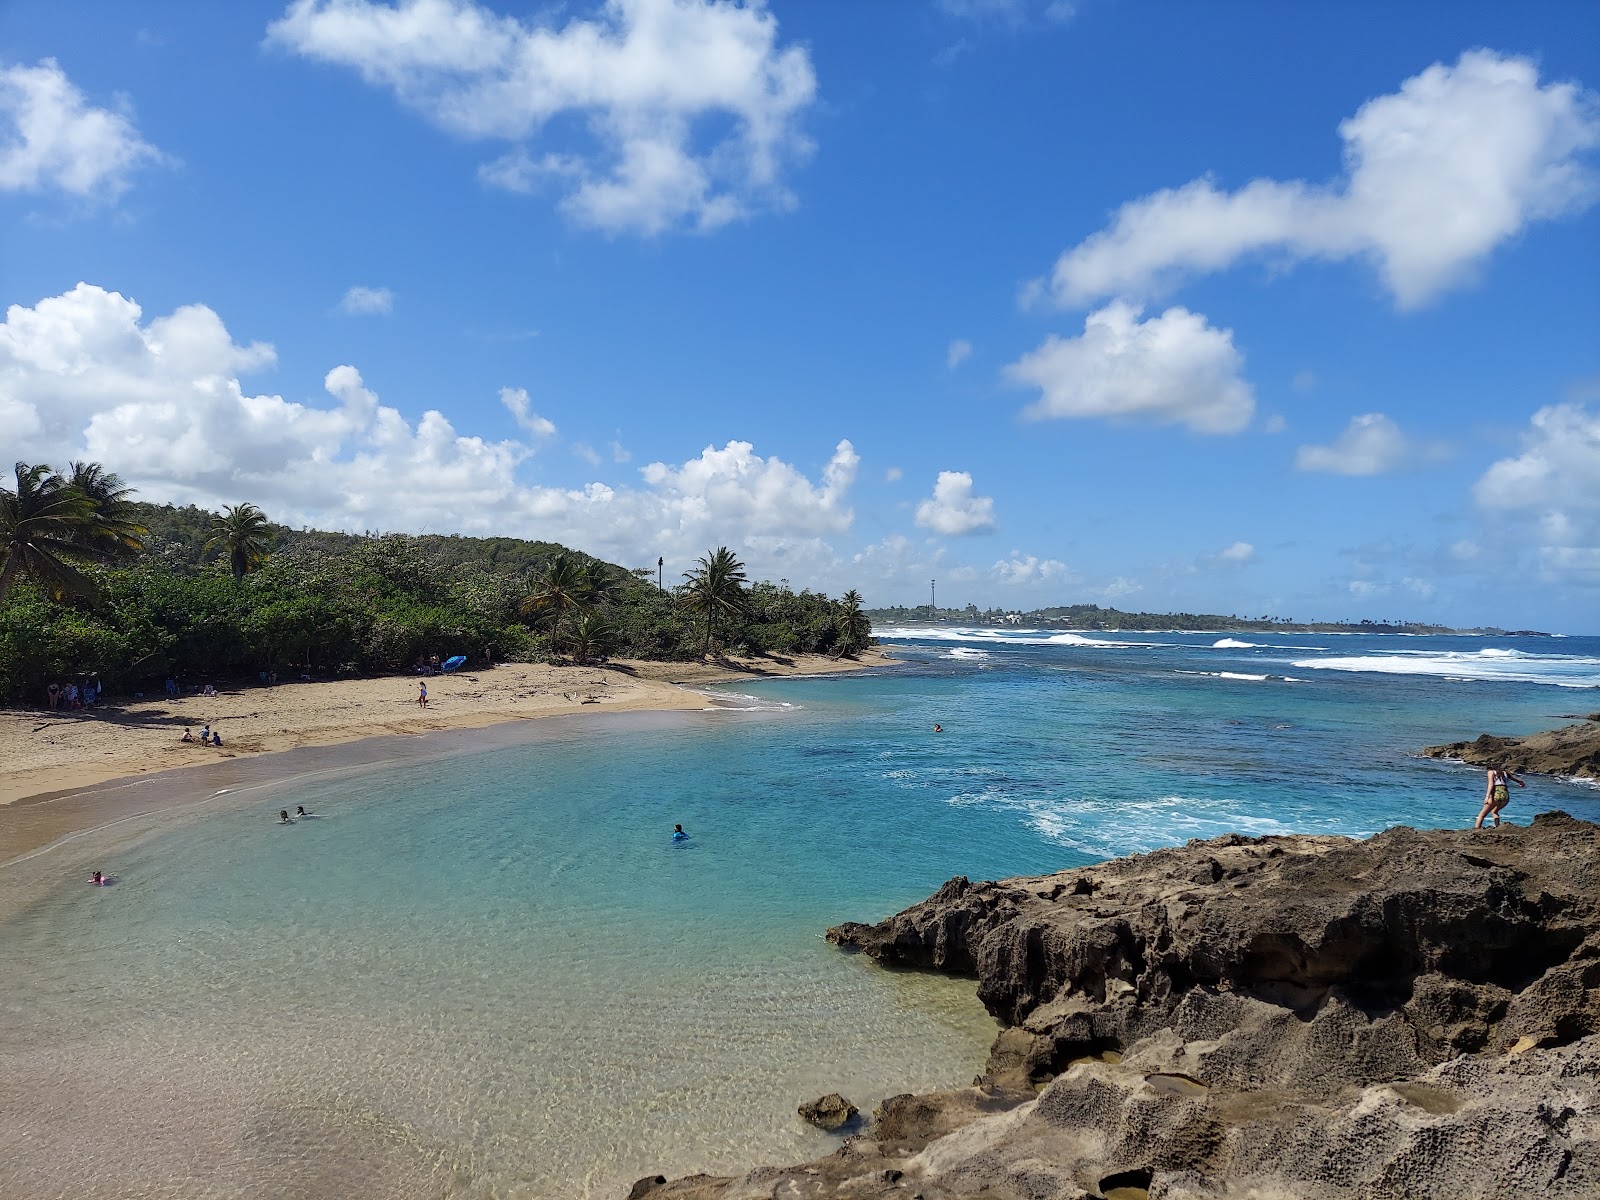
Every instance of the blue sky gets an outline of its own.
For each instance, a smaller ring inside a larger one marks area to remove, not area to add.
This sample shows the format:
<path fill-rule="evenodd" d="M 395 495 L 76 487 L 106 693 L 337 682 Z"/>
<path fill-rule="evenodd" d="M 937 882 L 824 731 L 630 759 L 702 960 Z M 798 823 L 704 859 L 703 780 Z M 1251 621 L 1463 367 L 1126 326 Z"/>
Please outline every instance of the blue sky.
<path fill-rule="evenodd" d="M 0 436 L 12 460 L 100 459 L 153 499 L 214 505 L 249 500 L 293 525 L 550 537 L 633 566 L 664 556 L 673 575 L 712 545 L 735 546 L 759 576 L 915 605 L 938 577 L 940 602 L 1018 607 L 1075 602 L 1317 618 L 1398 618 L 1595 632 L 1600 587 L 1600 7 L 1565 3 L 1337 6 L 976 0 L 720 4 L 681 0 L 551 4 L 448 0 L 113 3 L 7 0 L 0 20 Z"/>

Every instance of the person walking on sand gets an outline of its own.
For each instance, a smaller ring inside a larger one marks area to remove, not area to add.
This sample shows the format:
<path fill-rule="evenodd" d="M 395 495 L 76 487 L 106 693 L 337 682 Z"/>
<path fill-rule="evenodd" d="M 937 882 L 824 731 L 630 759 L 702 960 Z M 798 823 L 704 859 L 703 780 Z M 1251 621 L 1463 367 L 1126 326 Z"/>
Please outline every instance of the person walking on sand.
<path fill-rule="evenodd" d="M 1486 818 L 1492 818 L 1494 828 L 1501 825 L 1500 813 L 1509 804 L 1509 783 L 1514 782 L 1520 787 L 1526 787 L 1524 781 L 1513 772 L 1499 765 L 1490 765 L 1487 769 L 1486 790 L 1482 808 L 1474 824 L 1473 829 L 1481 829 Z"/>
<path fill-rule="evenodd" d="M 428 705 L 428 698 L 427 685 L 425 681 L 419 681 L 419 693 L 416 702 L 419 707 L 426 709 Z"/>

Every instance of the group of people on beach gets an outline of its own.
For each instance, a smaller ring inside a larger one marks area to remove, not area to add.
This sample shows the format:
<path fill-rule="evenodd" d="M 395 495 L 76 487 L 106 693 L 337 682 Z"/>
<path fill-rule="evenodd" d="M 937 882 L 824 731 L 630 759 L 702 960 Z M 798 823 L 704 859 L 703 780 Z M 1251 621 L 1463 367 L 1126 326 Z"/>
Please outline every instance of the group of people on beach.
<path fill-rule="evenodd" d="M 88 678 L 81 684 L 72 681 L 62 684 L 52 681 L 45 687 L 48 711 L 68 711 L 91 708 L 101 696 L 101 690 L 96 679 Z"/>
<path fill-rule="evenodd" d="M 200 744 L 220 747 L 224 744 L 220 735 L 220 731 L 215 731 L 209 723 L 203 727 L 198 739 L 194 735 L 192 728 L 187 726 L 180 741 L 186 743 L 194 743 L 197 739 Z"/>

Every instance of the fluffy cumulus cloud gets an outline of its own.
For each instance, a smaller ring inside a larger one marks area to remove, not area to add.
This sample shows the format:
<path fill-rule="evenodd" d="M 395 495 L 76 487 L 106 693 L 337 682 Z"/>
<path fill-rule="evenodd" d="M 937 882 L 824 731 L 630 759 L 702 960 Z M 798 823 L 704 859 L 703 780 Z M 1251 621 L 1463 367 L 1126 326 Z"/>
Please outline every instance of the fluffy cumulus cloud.
<path fill-rule="evenodd" d="M 346 291 L 339 304 L 340 311 L 347 315 L 387 315 L 393 312 L 393 292 L 385 287 L 352 286 Z"/>
<path fill-rule="evenodd" d="M 1242 565 L 1253 561 L 1256 557 L 1255 547 L 1250 543 L 1242 541 L 1235 541 L 1216 555 L 1216 559 L 1221 563 L 1229 565 Z"/>
<path fill-rule="evenodd" d="M 1034 555 L 1024 555 L 1019 551 L 1013 550 L 1009 557 L 997 561 L 991 569 L 991 576 L 1001 583 L 1013 586 L 1028 586 L 1047 583 L 1060 583 L 1069 580 L 1070 573 L 1066 563 L 1053 559 L 1042 559 Z"/>
<path fill-rule="evenodd" d="M 1475 484 L 1474 495 L 1480 507 L 1495 515 L 1528 521 L 1528 533 L 1537 546 L 1541 565 L 1551 576 L 1580 579 L 1600 586 L 1600 409 L 1583 404 L 1558 404 L 1541 409 L 1532 416 L 1520 454 L 1494 463 Z"/>
<path fill-rule="evenodd" d="M 805 49 L 779 46 L 777 22 L 761 0 L 739 5 L 707 0 L 608 0 L 592 18 L 569 17 L 564 24 L 501 15 L 471 0 L 296 0 L 268 30 L 269 42 L 315 60 L 345 66 L 458 137 L 511 143 L 509 150 L 479 173 L 486 184 L 525 192 L 548 186 L 562 191 L 564 210 L 579 223 L 610 232 L 658 233 L 673 227 L 715 228 L 764 207 L 786 207 L 794 202 L 784 182 L 785 171 L 811 151 L 798 119 L 816 96 L 815 78 Z M 553 120 L 575 117 L 590 140 L 538 146 Z"/>
<path fill-rule="evenodd" d="M 131 175 L 141 166 L 165 160 L 163 154 L 141 138 L 128 112 L 92 106 L 54 59 L 46 58 L 33 67 L 20 65 L 0 69 L 0 191 L 41 191 L 55 188 L 78 197 L 115 199 L 129 187 Z"/>
<path fill-rule="evenodd" d="M 824 536 L 849 530 L 853 517 L 848 498 L 859 460 L 849 441 L 840 441 L 815 483 L 798 468 L 736 440 L 679 464 L 651 463 L 637 486 L 562 488 L 523 484 L 516 475 L 533 451 L 527 442 L 465 435 L 440 411 L 427 411 L 414 423 L 380 400 L 352 365 L 337 366 L 325 375 L 323 396 L 308 403 L 247 391 L 239 378 L 275 365 L 271 345 L 236 343 L 215 311 L 195 304 L 147 321 L 135 301 L 84 283 L 63 295 L 9 309 L 0 330 L 0 426 L 7 431 L 7 449 L 18 459 L 62 464 L 75 457 L 103 461 L 150 499 L 207 506 L 250 500 L 280 521 L 352 530 L 379 529 L 521 535 L 561 541 L 624 563 L 654 561 L 659 553 L 684 564 L 717 543 L 736 544 L 756 572 L 819 578 L 839 562 Z M 555 430 L 529 409 L 525 392 L 506 388 L 501 399 L 536 438 Z"/>
<path fill-rule="evenodd" d="M 995 523 L 993 498 L 975 495 L 973 477 L 967 472 L 943 471 L 938 475 L 932 495 L 918 505 L 915 515 L 916 524 L 948 536 L 961 536 L 992 531 Z"/>
<path fill-rule="evenodd" d="M 1042 345 L 1005 369 L 1008 379 L 1039 388 L 1041 396 L 1024 414 L 1035 419 L 1054 417 L 1133 419 L 1162 424 L 1180 423 L 1202 433 L 1236 433 L 1248 426 L 1256 405 L 1252 387 L 1241 377 L 1242 358 L 1233 343 L 1232 331 L 1211 327 L 1203 316 L 1177 306 L 1143 321 L 1140 308 L 1118 300 L 1087 316 L 1083 335 L 1074 338 L 1048 337 Z"/>
<path fill-rule="evenodd" d="M 1336 440 L 1328 445 L 1303 445 L 1297 450 L 1296 465 L 1299 470 L 1357 476 L 1376 475 L 1395 471 L 1407 465 L 1413 458 L 1412 446 L 1395 422 L 1383 413 L 1356 415 Z"/>
<path fill-rule="evenodd" d="M 532 411 L 530 398 L 525 388 L 501 388 L 499 395 L 502 403 L 511 414 L 519 427 L 537 439 L 553 438 L 557 432 L 556 426 L 548 419 Z M 593 461 L 598 462 L 598 455 Z"/>
<path fill-rule="evenodd" d="M 1600 107 L 1594 94 L 1568 82 L 1541 83 L 1536 65 L 1529 59 L 1474 49 L 1451 65 L 1435 64 L 1403 83 L 1398 92 L 1371 99 L 1338 127 L 1344 146 L 1344 173 L 1330 184 L 1258 179 L 1233 192 L 1204 179 L 1130 201 L 1116 213 L 1110 225 L 1064 253 L 1055 265 L 1050 287 L 1058 303 L 1076 306 L 1102 297 L 1158 294 L 1186 276 L 1226 269 L 1244 257 L 1261 256 L 1279 262 L 1360 258 L 1374 263 L 1400 308 L 1413 308 L 1470 279 L 1474 270 L 1494 249 L 1533 222 L 1582 211 L 1600 194 L 1588 154 L 1600 141 Z"/>

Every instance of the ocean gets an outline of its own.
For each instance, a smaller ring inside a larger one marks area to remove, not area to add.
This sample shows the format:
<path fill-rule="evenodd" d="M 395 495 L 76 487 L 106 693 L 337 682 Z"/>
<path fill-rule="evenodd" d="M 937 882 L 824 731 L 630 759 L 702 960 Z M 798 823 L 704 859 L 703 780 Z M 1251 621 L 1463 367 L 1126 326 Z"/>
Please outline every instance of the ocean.
<path fill-rule="evenodd" d="M 1467 826 L 1482 799 L 1482 772 L 1414 756 L 1427 743 L 1546 728 L 1600 708 L 1600 639 L 1308 635 L 1085 634 L 945 627 L 877 630 L 901 664 L 837 677 L 780 679 L 708 689 L 707 712 L 556 719 L 420 741 L 400 761 L 254 781 L 126 840 L 95 833 L 0 871 L 60 878 L 0 928 L 0 1196 L 567 1198 L 619 1196 L 641 1174 L 717 1172 L 826 1154 L 837 1142 L 798 1121 L 796 1104 L 837 1089 L 866 1110 L 889 1094 L 969 1083 L 996 1032 L 968 982 L 884 970 L 823 942 L 828 924 L 885 917 L 959 873 L 976 879 L 1039 873 L 1227 832 L 1369 834 L 1394 824 Z M 1537 778 L 1512 796 L 1511 821 L 1552 807 L 1600 820 L 1600 788 Z M 281 827 L 276 812 L 300 804 L 317 816 Z M 96 866 L 117 876 L 110 889 L 82 885 Z"/>

